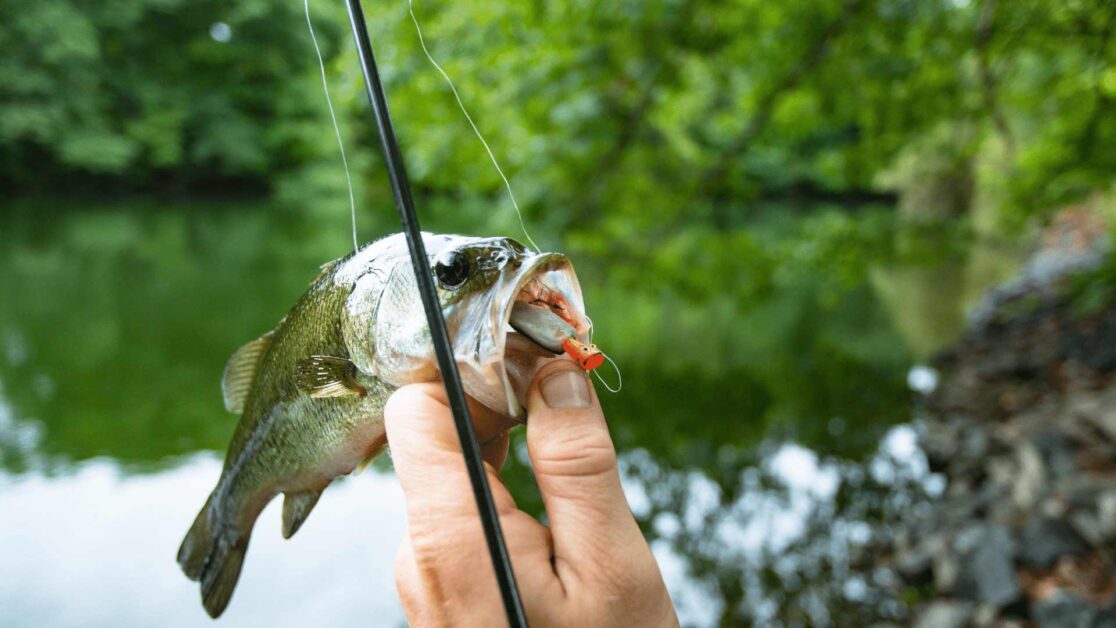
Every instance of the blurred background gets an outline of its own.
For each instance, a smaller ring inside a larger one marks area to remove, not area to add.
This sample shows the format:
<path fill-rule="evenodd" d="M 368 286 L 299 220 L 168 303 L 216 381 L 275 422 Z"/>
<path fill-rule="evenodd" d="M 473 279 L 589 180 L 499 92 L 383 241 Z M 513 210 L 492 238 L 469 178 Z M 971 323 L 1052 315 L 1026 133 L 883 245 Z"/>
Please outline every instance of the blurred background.
<path fill-rule="evenodd" d="M 509 175 L 535 241 L 574 259 L 601 347 L 623 368 L 624 391 L 602 395 L 633 509 L 658 555 L 684 625 L 967 625 L 1005 621 L 1084 626 L 1112 618 L 1116 508 L 1116 398 L 1107 395 L 1116 361 L 1116 267 L 1107 254 L 1116 197 L 1116 9 L 1109 0 L 539 1 L 420 0 L 415 7 L 432 52 L 445 67 Z M 301 4 L 296 0 L 0 0 L 0 624 L 15 626 L 211 625 L 173 558 L 179 542 L 214 482 L 237 419 L 222 409 L 218 380 L 229 354 L 279 321 L 324 263 L 351 250 L 347 189 Z M 262 517 L 224 625 L 402 625 L 390 570 L 405 516 L 388 460 L 332 487 L 296 539 L 281 541 L 276 503 Z M 502 184 L 442 80 L 423 56 L 404 0 L 364 7 L 425 229 L 522 237 Z M 399 229 L 342 3 L 313 0 L 311 8 L 354 178 L 361 242 Z M 542 515 L 519 433 L 504 476 L 523 509 Z"/>

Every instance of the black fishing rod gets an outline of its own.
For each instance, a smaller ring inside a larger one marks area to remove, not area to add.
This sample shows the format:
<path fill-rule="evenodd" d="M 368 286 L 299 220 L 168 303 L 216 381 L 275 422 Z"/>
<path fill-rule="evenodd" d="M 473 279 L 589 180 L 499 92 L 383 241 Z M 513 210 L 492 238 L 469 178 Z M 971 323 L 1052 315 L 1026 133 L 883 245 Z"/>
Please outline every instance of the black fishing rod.
<path fill-rule="evenodd" d="M 401 152 L 397 142 L 386 99 L 375 61 L 360 0 L 346 0 L 347 7 L 370 103 L 379 133 L 396 206 L 402 222 L 440 371 L 444 382 L 485 536 L 509 623 L 513 628 L 526 627 L 527 622 L 476 438 L 459 373 L 454 359 L 447 329 L 440 308 Z"/>

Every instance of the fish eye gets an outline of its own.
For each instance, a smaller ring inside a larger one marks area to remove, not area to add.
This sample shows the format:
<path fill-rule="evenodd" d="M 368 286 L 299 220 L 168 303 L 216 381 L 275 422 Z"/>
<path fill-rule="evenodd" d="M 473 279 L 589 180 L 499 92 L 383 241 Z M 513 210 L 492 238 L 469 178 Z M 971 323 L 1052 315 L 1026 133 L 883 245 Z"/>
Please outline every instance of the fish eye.
<path fill-rule="evenodd" d="M 443 289 L 452 290 L 459 288 L 465 283 L 469 276 L 470 270 L 470 265 L 468 257 L 462 253 L 455 250 L 440 255 L 434 265 L 434 272 L 439 284 Z"/>

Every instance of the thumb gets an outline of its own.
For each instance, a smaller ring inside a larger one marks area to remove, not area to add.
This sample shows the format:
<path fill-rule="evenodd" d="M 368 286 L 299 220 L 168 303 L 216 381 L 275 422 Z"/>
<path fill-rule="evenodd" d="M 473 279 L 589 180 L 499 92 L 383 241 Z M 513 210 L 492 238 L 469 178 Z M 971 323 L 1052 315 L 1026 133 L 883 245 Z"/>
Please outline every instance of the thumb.
<path fill-rule="evenodd" d="M 539 371 L 528 393 L 527 439 L 529 456 L 551 525 L 555 555 L 577 570 L 580 563 L 587 572 L 600 571 L 593 566 L 616 554 L 629 552 L 633 544 L 646 545 L 622 492 L 615 451 L 599 403 L 586 373 L 570 360 L 556 360 Z"/>

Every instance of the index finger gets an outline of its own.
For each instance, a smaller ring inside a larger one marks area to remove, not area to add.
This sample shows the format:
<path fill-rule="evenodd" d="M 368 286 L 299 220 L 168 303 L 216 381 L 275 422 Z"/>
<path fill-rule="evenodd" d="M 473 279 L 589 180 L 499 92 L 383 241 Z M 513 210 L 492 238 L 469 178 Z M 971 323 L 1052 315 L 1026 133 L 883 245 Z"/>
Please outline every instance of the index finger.
<path fill-rule="evenodd" d="M 437 383 L 407 385 L 396 391 L 389 399 L 384 411 L 385 426 L 393 464 L 404 490 L 409 518 L 413 525 L 439 524 L 448 519 L 474 520 L 477 516 L 477 508 L 463 458 L 459 439 L 442 385 Z M 470 411 L 478 439 L 482 444 L 492 440 L 492 445 L 484 448 L 489 481 L 498 512 L 514 510 L 514 500 L 497 477 L 492 462 L 501 460 L 506 449 L 501 435 L 516 422 L 470 400 Z"/>

